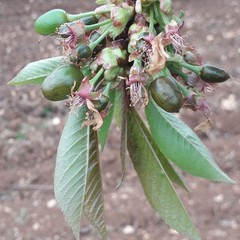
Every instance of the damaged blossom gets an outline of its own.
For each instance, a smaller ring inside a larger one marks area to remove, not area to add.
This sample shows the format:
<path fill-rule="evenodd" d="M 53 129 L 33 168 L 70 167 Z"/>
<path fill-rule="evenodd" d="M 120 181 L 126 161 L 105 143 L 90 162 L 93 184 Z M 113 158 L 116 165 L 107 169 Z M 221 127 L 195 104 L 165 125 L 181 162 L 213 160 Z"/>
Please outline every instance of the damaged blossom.
<path fill-rule="evenodd" d="M 215 84 L 210 84 L 203 81 L 202 81 L 198 75 L 194 73 L 191 73 L 188 78 L 187 81 L 188 86 L 193 87 L 196 91 L 204 93 L 211 93 L 213 90 L 213 85 Z"/>
<path fill-rule="evenodd" d="M 129 89 L 130 95 L 130 99 L 131 103 L 130 106 L 135 107 L 138 109 L 144 108 L 148 103 L 149 97 L 148 98 L 148 93 L 144 85 L 147 81 L 149 78 L 148 74 L 146 74 L 141 66 L 141 63 L 137 60 L 135 60 L 134 65 L 131 67 L 128 80 L 126 77 L 126 81 L 127 89 Z"/>
<path fill-rule="evenodd" d="M 186 108 L 189 108 L 193 110 L 194 111 L 198 111 L 202 112 L 204 116 L 208 119 L 210 119 L 212 114 L 212 110 L 211 109 L 206 102 L 205 98 L 204 98 L 200 95 L 199 95 L 192 91 L 189 91 L 189 95 L 184 97 L 184 102 L 183 106 Z"/>
<path fill-rule="evenodd" d="M 148 70 L 149 74 L 154 76 L 156 74 L 162 70 L 165 66 L 166 64 L 166 60 L 169 56 L 165 50 L 164 47 L 168 45 L 169 45 L 169 41 L 164 39 L 162 33 L 159 34 L 159 35 L 154 38 L 151 42 L 152 46 L 152 50 L 150 55 L 149 56 L 149 63 Z"/>
<path fill-rule="evenodd" d="M 166 24 L 165 30 L 165 34 L 164 36 L 165 40 L 170 40 L 172 44 L 175 51 L 175 53 L 182 55 L 185 49 L 184 41 L 180 33 L 180 31 L 183 27 L 184 23 L 182 22 L 179 26 L 176 21 L 172 20 L 167 26 Z"/>
<path fill-rule="evenodd" d="M 76 45 L 80 40 L 84 42 L 86 41 L 85 38 L 85 26 L 83 21 L 79 20 L 68 23 L 66 23 L 61 25 L 59 28 L 58 32 L 57 32 L 60 38 L 61 45 L 63 46 L 64 51 L 73 50 L 75 49 Z"/>
<path fill-rule="evenodd" d="M 86 120 L 83 123 L 82 127 L 87 126 L 94 125 L 93 130 L 98 130 L 101 126 L 103 122 L 102 114 L 98 112 L 98 111 L 94 105 L 93 101 L 95 100 L 99 100 L 101 97 L 101 93 L 96 92 L 92 92 L 93 88 L 89 80 L 89 77 L 86 76 L 82 81 L 79 90 L 74 92 L 73 90 L 71 92 L 71 93 L 69 97 L 70 105 L 70 111 L 74 111 L 84 105 L 86 105 L 88 109 Z M 71 88 L 74 89 L 74 85 L 73 88 Z"/>
<path fill-rule="evenodd" d="M 164 35 L 165 34 L 161 33 L 155 37 L 153 33 L 147 33 L 147 35 L 145 36 L 140 37 L 136 43 L 136 48 L 137 50 L 132 53 L 129 57 L 129 61 L 132 61 L 138 59 L 139 57 L 143 60 L 145 69 L 148 74 L 152 76 L 156 75 L 158 73 L 165 67 L 166 63 L 166 61 L 169 56 L 165 50 L 164 47 L 172 43 L 168 40 L 164 39 Z"/>

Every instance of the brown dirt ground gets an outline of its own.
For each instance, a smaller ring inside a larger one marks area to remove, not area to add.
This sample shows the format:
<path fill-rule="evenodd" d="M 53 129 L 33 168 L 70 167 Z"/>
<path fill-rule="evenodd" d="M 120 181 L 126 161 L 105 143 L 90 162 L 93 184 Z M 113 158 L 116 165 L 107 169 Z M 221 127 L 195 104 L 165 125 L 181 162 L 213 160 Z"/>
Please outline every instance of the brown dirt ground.
<path fill-rule="evenodd" d="M 0 27 L 1 31 L 0 44 L 0 75 L 1 79 L 0 98 L 0 176 L 0 240 L 44 240 L 73 239 L 71 232 L 55 202 L 52 188 L 56 149 L 68 110 L 62 103 L 50 103 L 43 99 L 37 86 L 9 88 L 6 84 L 27 63 L 52 56 L 56 56 L 60 54 L 51 38 L 41 38 L 33 31 L 33 22 L 36 17 L 47 10 L 54 8 L 62 8 L 69 12 L 78 12 L 92 8 L 90 1 L 36 0 L 0 0 Z M 240 127 L 239 123 L 240 115 L 240 85 L 236 78 L 223 84 L 208 98 L 214 113 L 215 123 L 211 130 L 200 136 L 213 154 L 217 162 L 226 173 L 236 180 L 237 184 L 231 185 L 211 182 L 186 175 L 190 190 L 190 194 L 178 190 L 194 222 L 198 228 L 204 240 L 218 240 L 225 239 L 236 240 L 240 239 L 240 167 L 239 163 L 240 155 Z M 114 189 L 120 177 L 119 144 L 119 132 L 112 128 L 110 139 L 107 145 L 106 152 L 102 154 L 102 168 L 104 177 L 105 203 L 106 218 L 111 239 L 138 240 L 181 240 L 186 239 L 168 228 L 149 206 L 145 198 L 137 177 L 129 160 L 125 182 L 119 190 Z M 188 1 L 180 0 L 175 2 L 176 10 L 184 9 L 186 13 L 185 32 L 187 40 L 195 45 L 206 61 L 227 68 L 235 78 L 240 75 L 240 0 L 196 0 Z M 202 121 L 203 117 L 199 114 L 184 110 L 180 114 L 192 128 Z M 89 225 L 84 220 L 82 231 L 82 240 L 89 240 L 98 239 L 97 235 Z"/>

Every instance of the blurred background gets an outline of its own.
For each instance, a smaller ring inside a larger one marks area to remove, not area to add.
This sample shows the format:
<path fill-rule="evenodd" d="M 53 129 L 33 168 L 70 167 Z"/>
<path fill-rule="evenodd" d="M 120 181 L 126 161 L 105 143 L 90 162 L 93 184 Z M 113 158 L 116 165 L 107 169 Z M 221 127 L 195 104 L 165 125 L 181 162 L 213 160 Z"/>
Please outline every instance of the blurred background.
<path fill-rule="evenodd" d="M 42 97 L 39 86 L 15 87 L 10 87 L 6 85 L 18 72 L 22 68 L 29 62 L 60 55 L 61 51 L 57 49 L 57 42 L 51 37 L 41 37 L 34 32 L 33 24 L 35 19 L 44 12 L 53 8 L 62 8 L 71 13 L 76 13 L 93 9 L 95 1 L 27 0 L 0 0 L 0 28 L 1 32 L 0 41 L 0 136 L 0 240 L 44 240 L 73 239 L 72 234 L 55 202 L 53 192 L 53 177 L 56 151 L 61 132 L 68 112 L 67 107 L 62 103 L 50 103 Z M 240 239 L 240 137 L 240 84 L 238 79 L 240 75 L 240 0 L 234 0 L 177 0 L 175 4 L 176 14 L 182 8 L 185 12 L 185 26 L 184 35 L 187 42 L 191 43 L 203 57 L 204 63 L 211 63 L 227 69 L 233 77 L 231 80 L 218 86 L 212 94 L 208 96 L 208 101 L 213 111 L 214 126 L 210 130 L 199 135 L 213 154 L 216 161 L 229 176 L 236 180 L 237 184 L 231 185 L 211 182 L 186 175 L 190 193 L 178 190 L 192 218 L 204 240 Z M 121 167 L 119 157 L 119 132 L 113 126 L 105 152 L 101 154 L 101 159 L 104 181 L 105 213 L 111 240 L 181 240 L 185 239 L 167 226 L 152 210 L 146 200 L 130 160 L 128 160 L 125 182 L 119 190 L 115 189 L 121 174 Z M 205 119 L 202 115 L 188 110 L 181 110 L 181 116 L 187 124 L 193 128 Z M 87 222 L 83 220 L 81 234 L 83 240 L 95 240 L 99 239 L 97 234 Z"/>

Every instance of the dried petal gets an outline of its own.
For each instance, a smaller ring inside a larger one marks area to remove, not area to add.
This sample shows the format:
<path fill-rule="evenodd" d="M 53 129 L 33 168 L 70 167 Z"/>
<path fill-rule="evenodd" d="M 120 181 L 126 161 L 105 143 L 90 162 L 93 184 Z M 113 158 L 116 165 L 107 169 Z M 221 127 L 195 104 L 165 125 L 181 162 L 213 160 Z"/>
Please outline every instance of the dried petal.
<path fill-rule="evenodd" d="M 165 66 L 166 62 L 166 60 L 169 56 L 165 51 L 163 41 L 163 35 L 161 32 L 159 35 L 155 37 L 151 43 L 152 43 L 152 52 L 149 56 L 150 60 L 149 58 L 150 64 L 149 62 L 148 70 L 149 74 L 154 76 L 156 74 L 162 70 Z"/>
<path fill-rule="evenodd" d="M 82 81 L 78 92 L 77 95 L 82 97 L 85 98 L 89 98 L 89 94 L 91 93 L 93 87 L 92 86 L 90 83 L 89 78 L 87 75 Z"/>
<path fill-rule="evenodd" d="M 176 52 L 177 53 L 181 55 L 182 54 L 183 54 L 185 48 L 184 41 L 181 35 L 180 36 L 180 31 L 182 28 L 184 24 L 183 21 L 180 25 L 175 22 L 177 21 L 172 20 L 167 26 L 166 24 L 165 30 L 165 34 L 164 38 L 168 41 L 170 40 L 171 41 L 174 48 Z"/>
<path fill-rule="evenodd" d="M 213 124 L 213 121 L 209 118 L 207 119 L 199 124 L 199 125 L 194 128 L 195 131 L 198 131 L 205 132 L 210 129 Z"/>
<path fill-rule="evenodd" d="M 82 43 L 86 41 L 85 36 L 85 26 L 83 21 L 79 20 L 69 23 L 66 23 L 59 28 L 59 33 L 61 44 L 62 44 L 65 51 L 67 52 L 69 48 L 70 49 L 73 50 L 76 46 L 76 45 L 81 39 Z M 68 36 L 69 37 L 61 39 L 61 35 L 66 36 Z"/>
<path fill-rule="evenodd" d="M 96 110 L 94 105 L 91 101 L 87 99 L 86 102 L 86 104 L 89 110 L 87 113 L 87 120 L 84 121 L 82 125 L 82 127 L 87 126 L 93 126 L 93 130 L 95 131 L 99 129 L 102 125 L 103 123 L 103 119 L 100 113 Z"/>

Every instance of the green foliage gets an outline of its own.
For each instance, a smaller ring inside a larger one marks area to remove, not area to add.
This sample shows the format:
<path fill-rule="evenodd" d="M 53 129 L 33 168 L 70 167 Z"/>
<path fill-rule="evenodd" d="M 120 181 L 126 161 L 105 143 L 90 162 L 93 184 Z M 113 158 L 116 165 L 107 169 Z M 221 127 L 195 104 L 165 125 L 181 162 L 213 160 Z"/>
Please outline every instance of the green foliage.
<path fill-rule="evenodd" d="M 62 57 L 52 57 L 54 58 L 45 59 L 30 63 L 23 68 L 18 74 L 16 77 L 11 80 L 8 84 L 14 86 L 18 86 L 30 84 L 41 84 L 46 77 L 55 69 L 60 66 L 64 64 L 64 58 Z"/>
<path fill-rule="evenodd" d="M 93 133 L 89 127 L 82 128 L 82 125 L 85 118 L 86 108 L 82 108 L 76 113 L 70 113 L 61 137 L 58 148 L 54 182 L 55 195 L 60 207 L 73 231 L 76 239 L 79 239 L 80 225 L 80 220 L 83 213 L 84 212 L 88 218 L 104 237 L 106 236 L 106 231 L 103 216 L 103 209 L 102 194 L 101 181 L 98 163 L 98 147 L 95 133 Z"/>
<path fill-rule="evenodd" d="M 151 99 L 146 109 L 146 113 L 150 128 L 153 136 L 158 146 L 164 154 L 168 158 L 181 168 L 187 172 L 193 175 L 217 181 L 220 181 L 232 183 L 234 182 L 217 166 L 209 152 L 205 146 L 191 129 L 180 120 L 172 114 L 168 113 L 156 105 L 156 103 Z"/>
<path fill-rule="evenodd" d="M 134 110 L 128 112 L 128 122 L 127 127 L 128 137 L 127 142 L 129 154 L 132 160 L 144 190 L 146 196 L 151 205 L 170 226 L 181 233 L 195 240 L 200 239 L 200 238 L 188 215 L 172 185 L 171 180 L 167 174 L 167 170 L 163 167 L 162 162 L 165 164 L 166 160 L 163 154 L 159 150 L 152 139 L 147 129 L 140 118 Z"/>
<path fill-rule="evenodd" d="M 87 182 L 85 194 L 84 199 L 84 213 L 90 222 L 99 232 L 101 234 L 102 240 L 107 240 L 107 233 L 106 226 L 104 218 L 103 192 L 102 186 L 100 166 L 99 159 L 98 145 L 97 136 L 96 132 L 92 131 L 91 130 L 90 137 L 89 152 L 90 154 L 88 172 Z"/>
<path fill-rule="evenodd" d="M 54 188 L 56 199 L 71 228 L 76 239 L 79 240 L 81 216 L 85 215 L 89 221 L 99 232 L 102 240 L 108 240 L 104 216 L 103 194 L 98 142 L 104 148 L 114 119 L 121 132 L 120 155 L 122 167 L 122 175 L 118 188 L 124 179 L 126 155 L 127 149 L 140 180 L 147 199 L 155 211 L 174 229 L 193 240 L 201 239 L 176 192 L 173 185 L 177 185 L 188 191 L 186 184 L 182 176 L 175 168 L 174 164 L 190 174 L 212 180 L 234 183 L 217 165 L 208 150 L 192 130 L 170 112 L 178 112 L 183 106 L 202 111 L 205 116 L 209 108 L 204 99 L 205 90 L 209 83 L 225 82 L 229 76 L 225 70 L 209 65 L 201 65 L 200 58 L 190 46 L 186 46 L 180 32 L 183 26 L 182 13 L 178 16 L 174 15 L 171 0 L 160 1 L 156 0 L 135 1 L 115 0 L 97 0 L 97 4 L 104 4 L 93 11 L 72 15 L 61 9 L 50 10 L 38 18 L 35 23 L 35 30 L 42 35 L 57 36 L 65 56 L 46 59 L 28 64 L 9 84 L 15 86 L 31 84 L 42 84 L 42 94 L 49 100 L 56 101 L 67 99 L 71 110 L 59 142 L 54 181 Z M 145 109 L 149 130 L 145 125 L 138 112 Z"/>

